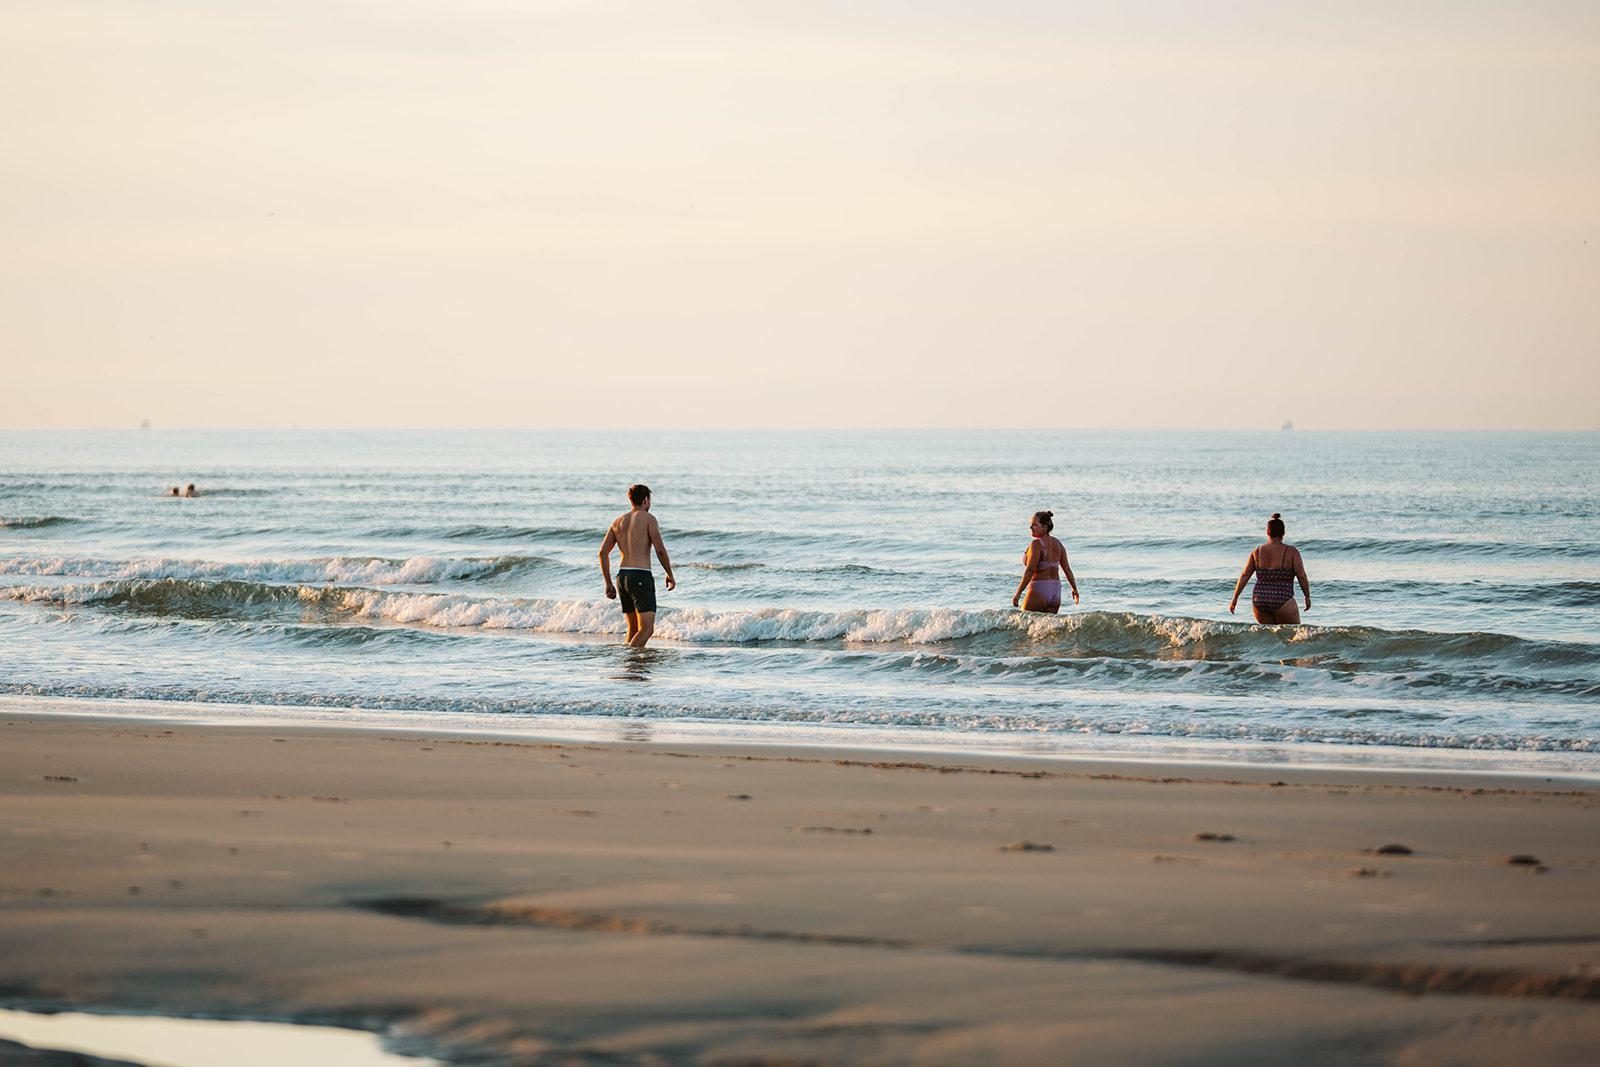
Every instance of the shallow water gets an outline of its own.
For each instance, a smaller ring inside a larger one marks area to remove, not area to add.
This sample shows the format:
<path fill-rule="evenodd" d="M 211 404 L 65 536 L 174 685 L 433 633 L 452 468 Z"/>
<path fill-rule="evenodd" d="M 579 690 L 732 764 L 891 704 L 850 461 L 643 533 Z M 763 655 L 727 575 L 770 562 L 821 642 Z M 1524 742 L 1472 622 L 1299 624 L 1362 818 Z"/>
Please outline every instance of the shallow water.
<path fill-rule="evenodd" d="M 1600 493 L 1600 434 L 824 433 L 130 433 L 0 433 L 0 694 L 336 712 L 347 723 L 378 712 L 426 725 L 555 717 L 710 725 L 737 739 L 826 726 L 884 743 L 980 737 L 989 749 L 1071 749 L 1074 738 L 1221 743 L 1243 753 L 1325 745 L 1488 752 L 1505 768 L 1600 766 Z M 682 585 L 663 597 L 656 650 L 641 658 L 615 646 L 622 616 L 602 595 L 593 553 L 627 483 L 646 480 Z M 1233 581 L 1270 511 L 1283 511 L 1313 579 L 1314 601 L 1303 628 L 1263 629 L 1225 611 Z M 1053 507 L 1085 600 L 1054 619 L 1010 610 L 1031 511 Z M 198 499 L 164 497 L 169 485 L 199 484 Z"/>

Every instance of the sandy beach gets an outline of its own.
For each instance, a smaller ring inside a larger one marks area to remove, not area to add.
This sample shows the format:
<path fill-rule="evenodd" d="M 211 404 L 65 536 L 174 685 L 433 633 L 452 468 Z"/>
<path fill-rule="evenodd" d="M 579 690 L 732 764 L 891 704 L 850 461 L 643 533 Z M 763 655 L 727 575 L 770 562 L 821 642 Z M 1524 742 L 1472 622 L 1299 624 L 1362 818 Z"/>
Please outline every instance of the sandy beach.
<path fill-rule="evenodd" d="M 922 756 L 830 749 L 534 742 L 333 729 L 196 726 L 9 712 L 0 718 L 0 986 L 7 1004 L 330 1022 L 400 1034 L 398 1048 L 470 1063 L 1423 1063 L 1588 1063 L 1600 1041 L 1600 788 L 1573 781 L 1509 776 Z"/>

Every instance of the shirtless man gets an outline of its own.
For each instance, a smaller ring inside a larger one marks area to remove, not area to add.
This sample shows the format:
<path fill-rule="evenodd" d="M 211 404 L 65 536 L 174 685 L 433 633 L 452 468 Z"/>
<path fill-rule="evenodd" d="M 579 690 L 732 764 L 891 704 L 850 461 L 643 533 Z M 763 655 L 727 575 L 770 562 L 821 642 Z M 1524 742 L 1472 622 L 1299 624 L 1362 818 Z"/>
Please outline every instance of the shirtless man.
<path fill-rule="evenodd" d="M 607 599 L 619 599 L 627 621 L 627 645 L 643 649 L 653 633 L 656 608 L 654 580 L 650 562 L 650 551 L 653 546 L 665 572 L 666 590 L 673 591 L 676 583 L 656 519 L 650 514 L 651 494 L 648 486 L 637 484 L 627 489 L 632 509 L 615 519 L 608 529 L 599 552 L 599 561 Z M 611 577 L 610 554 L 614 548 L 620 548 L 621 558 L 615 587 Z"/>

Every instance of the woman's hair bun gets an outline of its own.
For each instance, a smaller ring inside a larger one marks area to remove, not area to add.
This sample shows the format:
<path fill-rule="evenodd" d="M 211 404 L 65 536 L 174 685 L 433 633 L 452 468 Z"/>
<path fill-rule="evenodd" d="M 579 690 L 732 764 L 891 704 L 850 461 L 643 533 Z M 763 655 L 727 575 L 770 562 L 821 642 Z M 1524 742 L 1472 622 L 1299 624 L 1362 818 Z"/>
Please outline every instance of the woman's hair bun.
<path fill-rule="evenodd" d="M 1053 519 L 1053 511 L 1047 510 L 1042 513 L 1046 516 Z"/>
<path fill-rule="evenodd" d="M 1274 512 L 1271 516 L 1271 518 L 1276 520 L 1281 518 L 1281 513 Z"/>

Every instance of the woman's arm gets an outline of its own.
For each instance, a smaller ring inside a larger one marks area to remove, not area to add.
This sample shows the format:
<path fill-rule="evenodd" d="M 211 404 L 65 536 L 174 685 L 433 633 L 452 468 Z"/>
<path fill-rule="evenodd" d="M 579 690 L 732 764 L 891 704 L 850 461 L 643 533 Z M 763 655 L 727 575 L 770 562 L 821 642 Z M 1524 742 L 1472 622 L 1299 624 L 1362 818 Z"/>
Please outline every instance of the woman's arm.
<path fill-rule="evenodd" d="M 1036 550 L 1037 542 L 1032 542 L 1025 554 L 1025 563 L 1023 575 L 1012 599 L 1012 607 L 1018 607 L 1021 596 L 1032 579 L 1037 566 L 1038 553 Z"/>
<path fill-rule="evenodd" d="M 1239 597 L 1250 577 L 1256 570 L 1255 552 L 1252 551 L 1236 583 L 1228 609 L 1231 614 L 1235 613 Z"/>
<path fill-rule="evenodd" d="M 1294 565 L 1298 581 L 1304 594 L 1305 609 L 1309 610 L 1311 606 L 1311 593 L 1309 579 L 1305 570 L 1302 557 L 1298 549 L 1294 550 Z"/>
<path fill-rule="evenodd" d="M 1057 539 L 1056 543 L 1061 553 L 1061 568 L 1070 588 L 1074 605 L 1079 604 L 1079 593 L 1076 583 L 1074 574 L 1071 568 L 1067 552 L 1063 544 Z"/>

